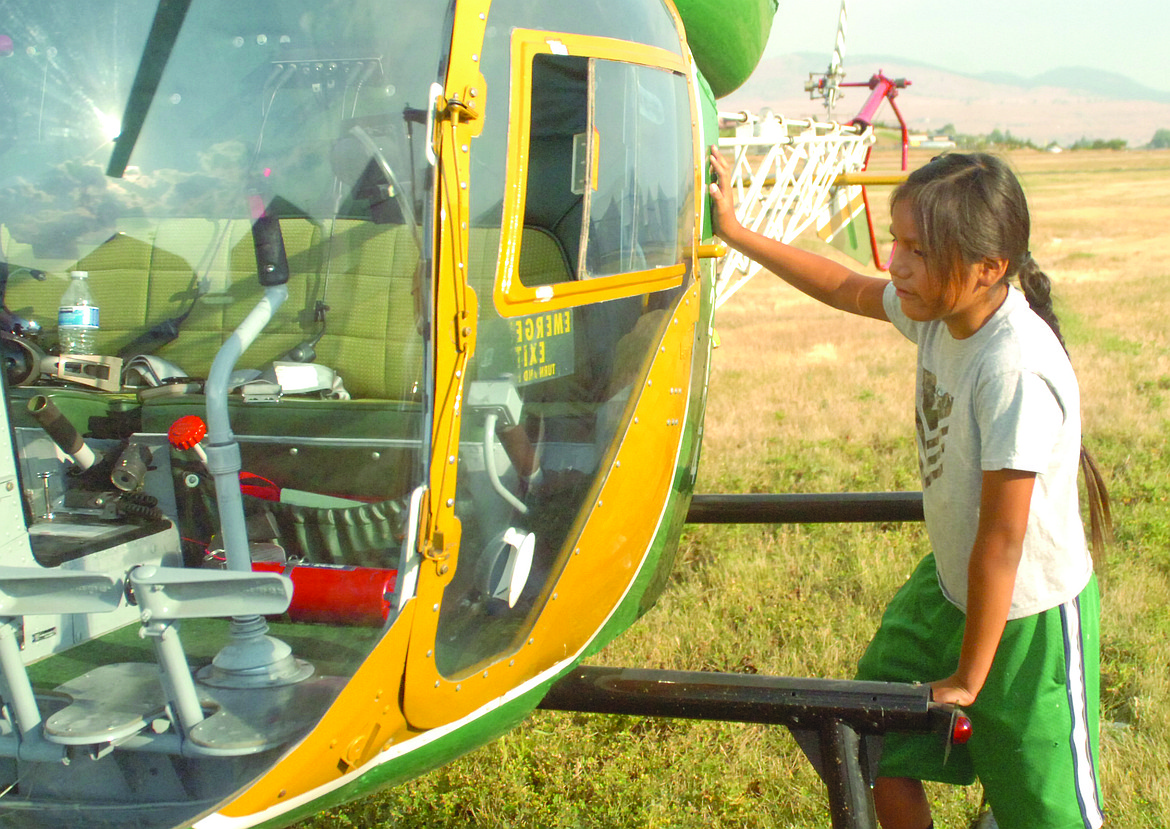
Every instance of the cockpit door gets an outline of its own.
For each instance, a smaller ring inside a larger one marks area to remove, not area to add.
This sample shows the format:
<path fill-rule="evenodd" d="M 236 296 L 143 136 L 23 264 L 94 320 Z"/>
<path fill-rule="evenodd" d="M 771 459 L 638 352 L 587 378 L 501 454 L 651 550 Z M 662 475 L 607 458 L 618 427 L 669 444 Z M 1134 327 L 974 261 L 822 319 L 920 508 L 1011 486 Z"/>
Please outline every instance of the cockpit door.
<path fill-rule="evenodd" d="M 676 312 L 693 286 L 691 253 L 696 243 L 696 108 L 692 75 L 678 28 L 664 5 L 654 32 L 669 26 L 675 40 L 658 45 L 634 42 L 647 27 L 624 33 L 631 40 L 523 27 L 518 3 L 503 0 L 485 17 L 486 2 L 457 6 L 447 85 L 433 103 L 437 173 L 433 456 L 421 541 L 416 610 L 406 670 L 404 710 L 412 727 L 433 728 L 510 697 L 583 649 L 629 592 L 656 530 L 657 513 L 628 535 L 620 510 L 597 522 L 606 541 L 587 557 L 574 547 L 600 506 L 599 499 L 657 353 L 671 354 L 667 373 L 652 382 L 663 391 L 662 421 L 672 425 L 652 437 L 645 491 L 656 493 L 660 510 L 672 483 L 690 364 L 690 329 Z"/>

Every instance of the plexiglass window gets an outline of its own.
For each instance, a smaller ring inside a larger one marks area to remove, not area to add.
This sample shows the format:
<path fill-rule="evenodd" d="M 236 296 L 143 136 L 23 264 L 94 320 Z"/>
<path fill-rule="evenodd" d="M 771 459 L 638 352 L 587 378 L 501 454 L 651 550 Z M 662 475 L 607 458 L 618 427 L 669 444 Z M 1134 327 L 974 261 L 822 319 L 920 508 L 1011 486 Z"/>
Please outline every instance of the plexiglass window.
<path fill-rule="evenodd" d="M 494 269 L 473 266 L 468 278 L 479 297 L 479 324 L 475 353 L 469 365 L 459 451 L 459 484 L 455 507 L 462 529 L 458 568 L 442 600 L 435 660 L 440 673 L 455 678 L 517 648 L 551 594 L 604 477 L 606 462 L 624 433 L 643 373 L 669 319 L 669 311 L 686 276 L 682 250 L 692 239 L 694 171 L 690 163 L 691 113 L 685 77 L 667 69 L 579 55 L 536 54 L 525 79 L 530 93 L 530 121 L 511 125 L 512 131 L 528 127 L 522 228 L 515 240 L 521 253 L 511 261 L 506 254 Z M 532 308 L 521 314 L 503 314 L 492 299 L 493 280 L 505 272 L 525 287 L 593 283 L 599 291 L 573 300 L 570 307 Z M 472 227 L 471 249 L 494 244 L 498 230 Z M 663 291 L 657 277 L 663 267 L 673 268 L 676 286 Z M 484 162 L 473 154 L 472 170 Z"/>
<path fill-rule="evenodd" d="M 524 225 L 542 228 L 555 237 L 565 252 L 569 267 L 566 279 L 588 279 L 678 265 L 682 259 L 682 233 L 689 223 L 685 213 L 691 203 L 694 176 L 689 163 L 689 101 L 684 77 L 666 70 L 615 61 L 572 56 L 536 55 L 532 69 L 531 115 Z M 523 285 L 538 285 L 547 273 L 519 274 Z"/>
<path fill-rule="evenodd" d="M 681 229 L 685 222 L 681 214 L 688 206 L 694 177 L 690 162 L 689 108 L 684 78 L 663 70 L 609 61 L 591 60 L 592 127 L 584 143 L 593 143 L 587 160 L 591 167 L 585 183 L 587 225 L 586 254 L 579 271 L 581 277 L 596 277 L 670 266 L 679 263 L 682 257 Z"/>
<path fill-rule="evenodd" d="M 151 34 L 158 0 L 118 0 L 101 4 L 7 0 L 0 15 L 0 101 L 8 113 L 0 128 L 0 300 L 20 321 L 20 336 L 6 339 L 7 376 L 35 552 L 46 566 L 85 554 L 93 545 L 60 542 L 69 519 L 98 512 L 84 481 L 64 474 L 43 432 L 23 411 L 28 400 L 47 395 L 83 429 L 93 416 L 131 409 L 107 434 L 114 445 L 135 430 L 163 435 L 179 417 L 204 411 L 204 382 L 221 345 L 260 301 L 253 221 L 259 209 L 278 221 L 289 270 L 289 296 L 240 359 L 231 415 L 250 481 L 248 512 L 270 517 L 267 537 L 306 561 L 392 567 L 398 560 L 406 500 L 424 478 L 426 414 L 427 263 L 431 250 L 423 227 L 431 175 L 426 134 L 431 85 L 442 79 L 449 35 L 446 0 L 411 3 L 353 2 L 343 12 L 306 0 L 261 5 L 199 0 Z M 100 332 L 85 365 L 98 368 L 61 377 L 43 369 L 58 347 L 57 309 L 72 271 L 85 271 L 100 315 Z M 197 457 L 174 452 L 175 489 L 162 500 L 193 549 L 218 545 L 214 500 Z M 137 393 L 133 405 L 111 392 Z"/>

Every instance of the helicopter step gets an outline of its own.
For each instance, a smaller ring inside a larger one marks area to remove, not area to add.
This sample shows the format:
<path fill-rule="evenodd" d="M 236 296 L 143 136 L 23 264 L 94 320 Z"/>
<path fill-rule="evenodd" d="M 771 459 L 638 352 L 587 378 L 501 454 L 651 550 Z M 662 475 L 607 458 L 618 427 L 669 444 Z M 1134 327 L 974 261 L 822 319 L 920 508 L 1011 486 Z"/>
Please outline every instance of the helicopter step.
<path fill-rule="evenodd" d="M 556 682 L 538 707 L 549 710 L 781 725 L 788 728 L 827 786 L 833 829 L 877 829 L 870 791 L 877 767 L 882 735 L 888 731 L 937 733 L 942 742 L 964 742 L 969 728 L 965 721 L 956 728 L 957 712 L 952 707 L 932 704 L 928 685 L 701 672 L 580 666 Z"/>
<path fill-rule="evenodd" d="M 876 522 L 920 522 L 924 520 L 921 491 L 899 492 L 703 494 L 693 495 L 686 519 L 688 523 L 732 524 L 749 523 L 853 523 Z"/>

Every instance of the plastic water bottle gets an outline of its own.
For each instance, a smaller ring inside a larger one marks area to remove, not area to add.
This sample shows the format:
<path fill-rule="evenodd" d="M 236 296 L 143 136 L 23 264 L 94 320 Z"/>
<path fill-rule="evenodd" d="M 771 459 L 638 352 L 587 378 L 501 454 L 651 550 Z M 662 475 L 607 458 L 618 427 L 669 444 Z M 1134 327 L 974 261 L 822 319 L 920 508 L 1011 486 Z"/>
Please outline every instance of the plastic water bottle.
<path fill-rule="evenodd" d="M 59 349 L 61 354 L 97 354 L 97 339 L 100 321 L 100 312 L 89 286 L 87 271 L 73 271 L 70 275 L 70 282 L 61 299 L 58 314 L 58 331 Z"/>

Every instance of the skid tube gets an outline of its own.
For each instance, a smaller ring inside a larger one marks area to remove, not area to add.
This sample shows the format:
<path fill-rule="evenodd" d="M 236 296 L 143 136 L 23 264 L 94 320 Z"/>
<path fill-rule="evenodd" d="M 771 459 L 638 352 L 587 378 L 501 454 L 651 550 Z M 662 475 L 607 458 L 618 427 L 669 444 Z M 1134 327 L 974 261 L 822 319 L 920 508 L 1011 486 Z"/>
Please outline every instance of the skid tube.
<path fill-rule="evenodd" d="M 693 496 L 686 519 L 687 523 L 732 524 L 749 523 L 791 523 L 922 522 L 924 518 L 921 492 L 878 492 L 874 493 L 782 494 L 697 494 Z"/>
<path fill-rule="evenodd" d="M 713 672 L 693 672 L 589 666 L 579 666 L 553 685 L 539 707 L 548 710 L 782 725 L 789 729 L 826 785 L 833 829 L 877 829 L 871 792 L 882 735 L 888 731 L 937 733 L 943 746 L 953 735 L 954 708 L 931 703 L 929 686 L 912 684 L 786 677 Z"/>
<path fill-rule="evenodd" d="M 954 707 L 932 703 L 927 685 L 720 673 L 579 666 L 554 684 L 539 707 L 549 710 L 752 723 L 787 727 L 826 785 L 833 829 L 878 829 L 872 796 L 883 735 L 888 731 L 936 733 L 943 746 L 966 741 L 970 724 Z M 877 493 L 693 495 L 687 523 L 822 523 L 923 521 L 922 493 L 918 492 Z"/>

